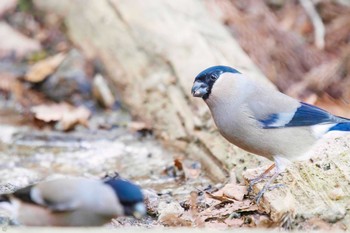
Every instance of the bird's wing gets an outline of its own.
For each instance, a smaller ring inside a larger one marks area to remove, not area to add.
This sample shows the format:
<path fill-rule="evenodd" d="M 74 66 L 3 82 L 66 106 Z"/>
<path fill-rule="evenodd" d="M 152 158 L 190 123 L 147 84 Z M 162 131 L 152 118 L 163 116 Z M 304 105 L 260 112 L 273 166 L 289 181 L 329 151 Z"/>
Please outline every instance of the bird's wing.
<path fill-rule="evenodd" d="M 331 114 L 326 111 L 312 105 L 304 103 L 300 103 L 300 105 L 295 111 L 291 112 L 274 113 L 270 114 L 262 119 L 256 119 L 261 123 L 263 128 L 268 129 L 279 128 L 292 127 L 307 126 L 311 126 L 321 124 L 333 124 L 346 122 L 350 122 L 350 120 L 345 118 L 335 116 Z"/>
<path fill-rule="evenodd" d="M 33 185 L 17 191 L 13 195 L 23 201 L 28 202 L 45 207 L 53 211 L 62 212 L 73 211 L 81 206 L 81 190 L 79 190 L 79 186 L 84 185 L 84 181 L 79 181 L 75 179 L 58 179 L 56 180 L 48 181 Z"/>
<path fill-rule="evenodd" d="M 80 207 L 80 202 L 77 196 L 75 195 L 65 195 L 64 198 L 58 198 L 53 196 L 47 195 L 46 196 L 47 192 L 43 192 L 37 187 L 33 187 L 31 191 L 31 197 L 33 201 L 37 204 L 41 205 L 55 212 L 64 212 L 73 211 Z M 65 192 L 65 191 L 61 189 L 60 192 Z M 68 192 L 71 194 L 74 192 Z"/>
<path fill-rule="evenodd" d="M 11 194 L 15 197 L 19 199 L 23 202 L 35 204 L 38 204 L 32 200 L 30 194 L 31 190 L 33 187 L 33 185 L 32 185 L 19 189 L 13 193 Z"/>

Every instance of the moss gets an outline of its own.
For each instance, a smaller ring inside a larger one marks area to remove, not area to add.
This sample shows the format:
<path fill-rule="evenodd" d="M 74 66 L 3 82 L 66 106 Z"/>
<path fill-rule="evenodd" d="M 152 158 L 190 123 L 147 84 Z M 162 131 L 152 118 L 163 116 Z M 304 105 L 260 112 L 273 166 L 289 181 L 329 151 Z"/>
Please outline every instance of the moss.
<path fill-rule="evenodd" d="M 18 4 L 19 8 L 20 11 L 25 12 L 33 12 L 34 8 L 34 6 L 32 0 L 20 0 Z"/>

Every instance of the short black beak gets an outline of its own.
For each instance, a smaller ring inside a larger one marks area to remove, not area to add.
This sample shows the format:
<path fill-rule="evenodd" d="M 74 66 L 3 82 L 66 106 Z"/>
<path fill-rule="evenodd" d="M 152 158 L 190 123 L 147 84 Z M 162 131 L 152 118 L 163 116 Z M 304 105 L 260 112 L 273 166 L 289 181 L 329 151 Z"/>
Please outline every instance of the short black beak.
<path fill-rule="evenodd" d="M 191 92 L 194 97 L 202 97 L 206 94 L 208 93 L 208 88 L 207 84 L 200 82 L 196 81 L 196 83 L 195 81 L 192 87 Z"/>

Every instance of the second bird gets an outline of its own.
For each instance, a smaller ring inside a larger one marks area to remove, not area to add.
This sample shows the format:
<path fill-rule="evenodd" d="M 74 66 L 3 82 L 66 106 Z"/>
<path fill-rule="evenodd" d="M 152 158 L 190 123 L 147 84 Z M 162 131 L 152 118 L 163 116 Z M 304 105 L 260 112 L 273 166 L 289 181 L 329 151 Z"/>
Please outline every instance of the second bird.
<path fill-rule="evenodd" d="M 11 195 L 0 198 L 0 206 L 10 209 L 11 216 L 8 217 L 13 221 L 23 225 L 36 226 L 98 226 L 110 222 L 112 218 L 124 215 L 132 215 L 138 218 L 142 217 L 147 212 L 143 200 L 143 195 L 140 188 L 134 184 L 126 180 L 119 178 L 108 178 L 104 180 L 98 180 L 79 177 L 69 177 L 40 182 L 17 191 Z"/>

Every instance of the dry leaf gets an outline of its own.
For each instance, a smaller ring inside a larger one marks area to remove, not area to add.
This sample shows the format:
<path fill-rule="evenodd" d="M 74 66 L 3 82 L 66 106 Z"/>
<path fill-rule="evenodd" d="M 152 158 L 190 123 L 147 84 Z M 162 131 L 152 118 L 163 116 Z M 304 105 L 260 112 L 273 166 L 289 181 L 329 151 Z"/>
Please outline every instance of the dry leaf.
<path fill-rule="evenodd" d="M 178 203 L 174 202 L 169 203 L 161 202 L 158 207 L 159 215 L 158 221 L 164 225 L 169 226 L 191 226 L 192 222 L 189 218 L 188 214 L 187 216 L 183 215 L 185 214 L 184 210 Z"/>
<path fill-rule="evenodd" d="M 206 205 L 210 207 L 198 213 L 198 214 L 202 222 L 211 222 L 211 224 L 221 224 L 223 220 L 225 224 L 230 227 L 238 227 L 244 224 L 244 221 L 240 217 L 240 213 L 246 212 L 256 212 L 258 209 L 257 205 L 252 204 L 251 200 L 247 199 L 243 199 L 247 191 L 247 187 L 235 184 L 228 184 L 219 190 L 211 194 L 207 192 L 205 194 L 206 199 L 205 200 Z M 228 218 L 235 212 L 239 217 L 235 219 Z M 207 226 L 207 224 L 204 225 Z"/>
<path fill-rule="evenodd" d="M 213 194 L 212 194 L 208 192 L 204 193 L 207 195 L 212 199 L 217 200 L 223 202 L 233 202 L 233 200 L 224 196 L 223 197 L 223 192 L 219 190 L 220 191 L 218 191 Z"/>
<path fill-rule="evenodd" d="M 80 124 L 86 126 L 87 126 L 88 118 L 89 118 L 91 113 L 86 107 L 80 106 L 78 108 L 72 109 L 68 111 L 63 113 L 62 120 L 58 123 L 61 123 L 62 127 L 61 128 L 66 131 L 72 129 L 76 124 Z"/>
<path fill-rule="evenodd" d="M 35 115 L 35 118 L 41 120 L 45 122 L 59 121 L 62 117 L 62 112 L 67 110 L 66 106 L 64 105 L 58 104 L 60 105 L 40 105 L 32 107 L 31 110 Z"/>
<path fill-rule="evenodd" d="M 200 213 L 202 216 L 211 217 L 217 217 L 228 216 L 232 214 L 234 212 L 240 213 L 245 212 L 253 212 L 258 210 L 258 208 L 256 205 L 252 204 L 250 200 L 245 200 L 242 202 L 236 202 L 232 203 L 223 202 L 219 204 L 211 206 Z"/>
<path fill-rule="evenodd" d="M 25 77 L 26 80 L 30 82 L 36 83 L 40 82 L 44 80 L 51 74 L 55 71 L 65 58 L 67 56 L 63 53 L 60 53 L 53 56 L 40 61 L 33 65 L 29 70 Z"/>
<path fill-rule="evenodd" d="M 88 109 L 82 106 L 76 107 L 70 105 L 66 103 L 59 103 L 61 104 L 45 105 L 41 105 L 35 106 L 31 108 L 31 112 L 33 112 L 36 119 L 46 122 L 58 122 L 61 126 L 60 128 L 63 130 L 69 130 L 73 128 L 77 124 L 86 125 L 91 113 Z"/>
<path fill-rule="evenodd" d="M 250 201 L 252 200 L 244 200 L 241 204 L 242 206 L 236 211 L 240 213 L 247 212 L 251 212 L 258 211 L 259 209 L 259 207 L 255 204 Z"/>
<path fill-rule="evenodd" d="M 185 180 L 185 173 L 183 167 L 182 159 L 181 158 L 177 158 L 173 160 L 174 164 L 165 168 L 164 171 L 165 174 L 171 177 L 173 177 L 180 180 Z"/>
<path fill-rule="evenodd" d="M 239 227 L 243 225 L 244 221 L 243 219 L 232 219 L 226 218 L 224 222 L 230 227 Z"/>
<path fill-rule="evenodd" d="M 30 89 L 29 89 L 21 82 L 13 74 L 4 72 L 0 74 L 0 94 L 2 94 L 6 96 L 12 96 L 23 109 L 26 113 L 28 107 L 39 104 L 43 103 L 44 99 L 40 92 Z"/>
<path fill-rule="evenodd" d="M 244 197 L 247 193 L 247 186 L 244 186 L 232 184 L 227 184 L 222 188 L 223 192 L 223 196 L 224 195 L 227 197 L 232 198 L 239 201 L 242 201 Z"/>

